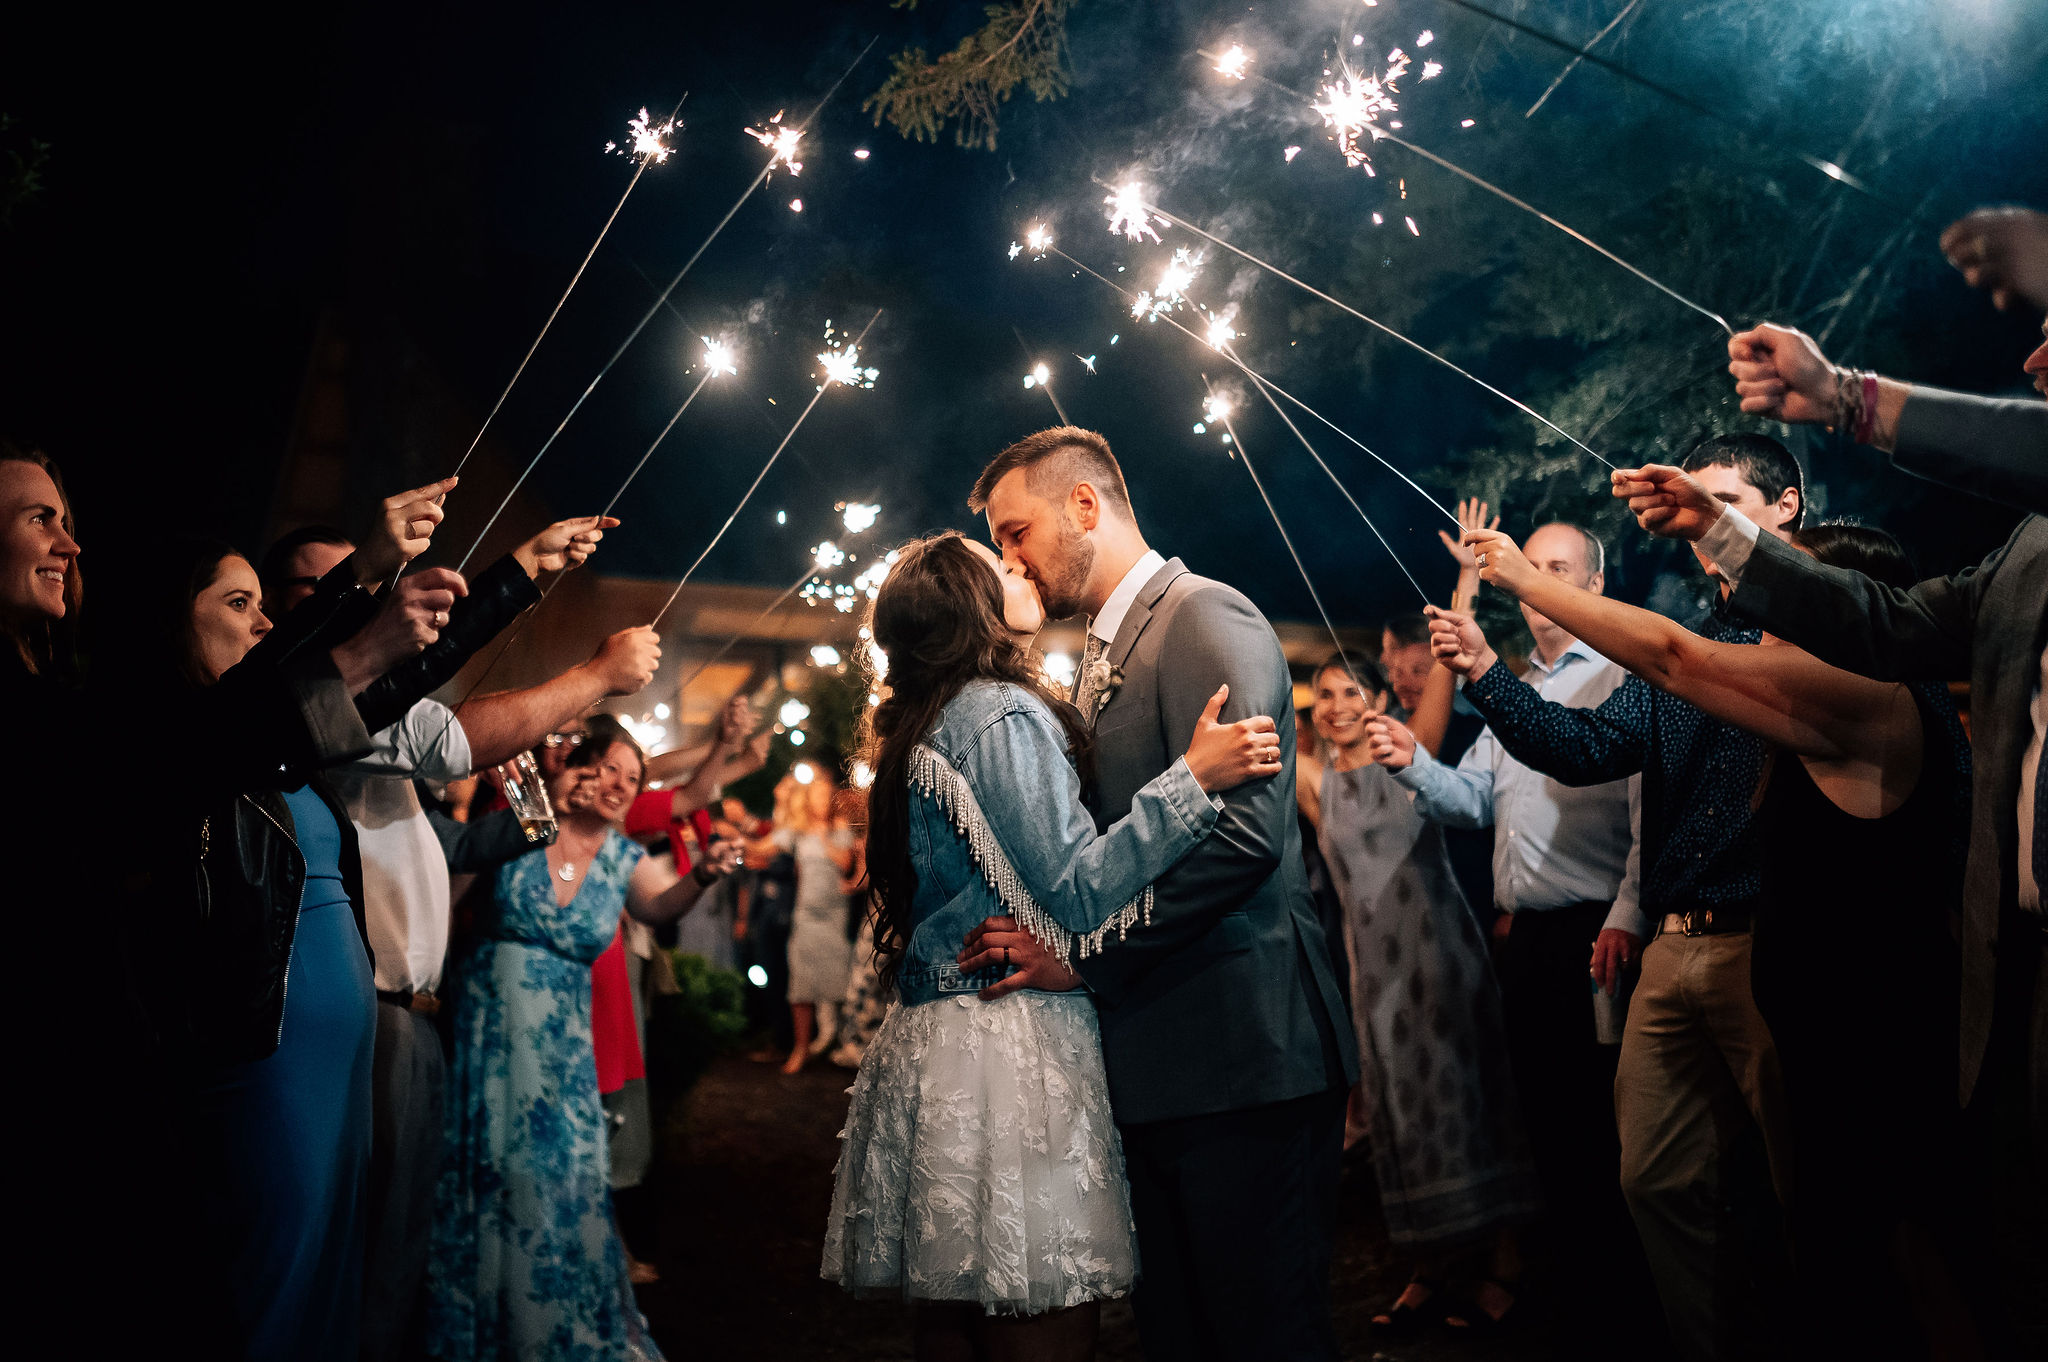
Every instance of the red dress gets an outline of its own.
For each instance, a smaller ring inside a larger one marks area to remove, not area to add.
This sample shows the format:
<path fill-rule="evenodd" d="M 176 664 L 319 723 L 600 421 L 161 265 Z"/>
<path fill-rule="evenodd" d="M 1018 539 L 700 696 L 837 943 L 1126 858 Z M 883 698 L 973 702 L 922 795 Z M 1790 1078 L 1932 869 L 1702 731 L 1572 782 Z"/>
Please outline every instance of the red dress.
<path fill-rule="evenodd" d="M 634 1018 L 623 928 L 592 967 L 592 1030 L 600 1094 L 611 1094 L 628 1082 L 645 1076 L 644 1059 Z M 669 790 L 650 790 L 636 797 L 624 820 L 625 834 L 636 842 L 665 827 L 678 874 L 689 874 L 694 864 L 690 851 L 690 836 L 694 832 L 699 846 L 708 845 L 713 832 L 709 812 L 699 809 L 686 821 L 672 818 L 674 792 Z"/>

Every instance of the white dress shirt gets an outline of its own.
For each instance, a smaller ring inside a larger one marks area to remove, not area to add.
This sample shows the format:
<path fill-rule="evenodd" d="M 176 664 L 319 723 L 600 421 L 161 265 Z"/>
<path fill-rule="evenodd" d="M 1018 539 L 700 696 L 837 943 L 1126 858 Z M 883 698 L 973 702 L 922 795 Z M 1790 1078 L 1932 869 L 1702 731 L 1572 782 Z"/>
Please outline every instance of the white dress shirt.
<path fill-rule="evenodd" d="M 2030 698 L 2031 735 L 2022 757 L 2017 809 L 2017 905 L 2027 912 L 2042 912 L 2042 887 L 2036 880 L 2033 867 L 2036 781 L 2048 732 L 2048 650 L 2044 650 Z M 1731 506 L 1712 524 L 1698 542 L 1699 549 L 1714 565 L 1732 590 L 1736 588 L 1757 541 L 1761 529 L 1743 513 Z"/>
<path fill-rule="evenodd" d="M 470 774 L 471 753 L 466 734 L 446 705 L 422 699 L 399 721 L 373 735 L 370 754 L 333 772 L 330 780 L 356 828 L 362 860 L 365 923 L 374 959 L 374 984 L 378 991 L 431 992 L 439 985 L 448 942 L 451 913 L 449 875 L 446 859 L 411 783 L 415 776 L 445 782 Z"/>
<path fill-rule="evenodd" d="M 1651 927 L 1639 909 L 1640 775 L 1586 787 L 1566 786 L 1537 772 L 1510 756 L 1488 727 L 1454 768 L 1444 765 L 1418 745 L 1411 766 L 1394 774 L 1396 782 L 1413 793 L 1417 810 L 1432 821 L 1459 828 L 1496 827 L 1493 867 L 1496 906 L 1508 913 L 1541 911 L 1592 900 L 1614 904 L 1605 924 L 1647 938 Z M 1580 709 L 1596 708 L 1624 681 L 1625 671 L 1576 639 L 1549 665 L 1532 653 L 1527 681 L 1542 698 Z"/>
<path fill-rule="evenodd" d="M 1131 567 L 1113 590 L 1102 607 L 1090 620 L 1088 633 L 1106 644 L 1113 643 L 1123 621 L 1140 590 L 1166 564 L 1164 559 L 1157 551 L 1149 550 Z"/>

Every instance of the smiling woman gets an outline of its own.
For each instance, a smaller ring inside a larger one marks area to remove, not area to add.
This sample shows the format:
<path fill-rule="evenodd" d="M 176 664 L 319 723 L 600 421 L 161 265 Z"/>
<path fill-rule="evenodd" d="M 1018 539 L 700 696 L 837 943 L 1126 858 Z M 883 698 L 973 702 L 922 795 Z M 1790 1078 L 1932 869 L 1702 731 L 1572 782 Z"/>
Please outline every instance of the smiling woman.
<path fill-rule="evenodd" d="M 70 507 L 55 467 L 41 452 L 24 452 L 0 442 L 0 626 L 15 649 L 22 665 L 33 674 L 46 670 L 52 662 L 52 626 L 75 615 L 82 593 Z"/>

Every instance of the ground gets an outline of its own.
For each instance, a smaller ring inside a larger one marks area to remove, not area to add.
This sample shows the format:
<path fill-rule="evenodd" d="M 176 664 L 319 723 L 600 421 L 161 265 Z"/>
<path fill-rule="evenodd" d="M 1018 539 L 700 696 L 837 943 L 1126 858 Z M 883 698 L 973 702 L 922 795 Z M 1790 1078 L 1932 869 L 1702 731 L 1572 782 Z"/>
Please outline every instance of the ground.
<path fill-rule="evenodd" d="M 658 1223 L 653 1245 L 632 1244 L 659 1265 L 663 1279 L 640 1293 L 657 1338 L 670 1359 L 817 1359 L 823 1362 L 911 1358 L 907 1314 L 894 1302 L 856 1302 L 818 1277 L 822 1234 L 850 1074 L 824 1066 L 787 1079 L 772 1067 L 738 1058 L 722 1059 L 686 1098 L 655 1180 L 643 1195 Z M 1543 1327 L 1532 1321 L 1489 1339 L 1469 1339 L 1437 1327 L 1410 1341 L 1374 1344 L 1369 1316 L 1396 1294 L 1407 1272 L 1385 1242 L 1369 1166 L 1355 1155 L 1346 1163 L 1341 1194 L 1340 1231 L 1332 1288 L 1337 1329 L 1345 1358 L 1430 1362 L 1534 1362 L 1554 1356 Z M 1114 1302 L 1107 1311 L 1098 1355 L 1102 1362 L 1136 1362 L 1141 1356 L 1129 1308 Z"/>

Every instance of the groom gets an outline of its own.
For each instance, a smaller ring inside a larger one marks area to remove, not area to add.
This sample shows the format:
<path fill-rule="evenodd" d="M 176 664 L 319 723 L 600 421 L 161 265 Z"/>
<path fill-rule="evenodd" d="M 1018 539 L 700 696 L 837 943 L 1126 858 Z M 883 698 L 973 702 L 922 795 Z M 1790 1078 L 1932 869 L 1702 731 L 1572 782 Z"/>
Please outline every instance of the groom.
<path fill-rule="evenodd" d="M 1181 755 L 1209 696 L 1228 682 L 1225 720 L 1268 713 L 1280 732 L 1284 773 L 1230 790 L 1214 832 L 1156 885 L 1151 920 L 1077 966 L 1097 1001 L 1108 1083 L 1126 1154 L 1142 1276 L 1134 1301 L 1146 1354 L 1151 1359 L 1336 1359 L 1328 1296 L 1345 1095 L 1358 1073 L 1352 1031 L 1306 884 L 1295 805 L 1293 701 L 1288 667 L 1270 625 L 1243 595 L 1149 549 L 1139 530 L 1120 468 L 1101 434 L 1071 426 L 1037 432 L 1001 452 L 980 475 L 968 504 L 986 514 L 995 545 L 1037 585 L 1048 619 L 1087 614 L 1090 628 L 1075 701 L 1095 728 L 1098 775 L 1091 803 L 1099 829 L 1126 815 L 1134 794 Z M 1007 919 L 991 919 L 971 937 L 965 956 L 1005 949 L 1022 968 L 986 993 L 1075 986 L 1076 980 Z"/>

